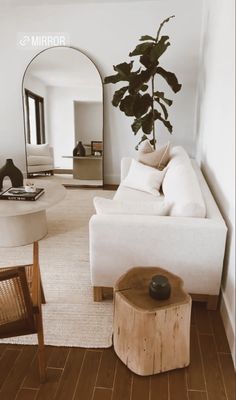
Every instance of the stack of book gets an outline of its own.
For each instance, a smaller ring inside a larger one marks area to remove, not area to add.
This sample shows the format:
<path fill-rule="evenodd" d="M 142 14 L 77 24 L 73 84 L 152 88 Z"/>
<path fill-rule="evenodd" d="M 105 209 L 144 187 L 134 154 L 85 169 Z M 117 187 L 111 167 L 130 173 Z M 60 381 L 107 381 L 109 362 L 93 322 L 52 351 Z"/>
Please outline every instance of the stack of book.
<path fill-rule="evenodd" d="M 0 193 L 0 200 L 9 200 L 28 201 L 34 201 L 38 199 L 43 194 L 45 190 L 42 188 L 36 188 L 34 192 L 30 192 L 26 191 L 24 187 L 14 188 L 12 187 Z"/>

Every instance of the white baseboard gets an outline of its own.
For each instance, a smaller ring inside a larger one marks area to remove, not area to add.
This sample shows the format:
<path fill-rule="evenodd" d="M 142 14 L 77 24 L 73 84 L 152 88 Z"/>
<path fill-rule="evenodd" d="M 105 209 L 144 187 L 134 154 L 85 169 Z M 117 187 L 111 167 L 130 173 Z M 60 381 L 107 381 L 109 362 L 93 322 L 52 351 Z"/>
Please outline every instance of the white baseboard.
<path fill-rule="evenodd" d="M 224 293 L 222 291 L 222 297 L 221 301 L 220 310 L 225 330 L 228 341 L 230 348 L 234 364 L 235 370 L 236 368 L 236 359 L 235 354 L 236 350 L 235 345 L 235 330 L 233 321 L 233 317 L 230 313 L 227 299 Z"/>

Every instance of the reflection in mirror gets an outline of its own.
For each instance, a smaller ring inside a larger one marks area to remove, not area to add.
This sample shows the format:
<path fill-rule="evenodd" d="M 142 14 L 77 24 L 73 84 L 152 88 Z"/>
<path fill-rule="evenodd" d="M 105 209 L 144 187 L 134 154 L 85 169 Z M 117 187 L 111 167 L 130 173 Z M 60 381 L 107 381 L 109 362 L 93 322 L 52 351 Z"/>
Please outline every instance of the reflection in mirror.
<path fill-rule="evenodd" d="M 27 165 L 28 176 L 45 176 L 45 179 L 52 179 L 69 186 L 80 185 L 103 186 L 103 95 L 101 78 L 95 65 L 90 59 L 78 50 L 67 47 L 55 47 L 46 50 L 37 55 L 27 67 L 23 81 L 23 89 L 26 145 Z"/>

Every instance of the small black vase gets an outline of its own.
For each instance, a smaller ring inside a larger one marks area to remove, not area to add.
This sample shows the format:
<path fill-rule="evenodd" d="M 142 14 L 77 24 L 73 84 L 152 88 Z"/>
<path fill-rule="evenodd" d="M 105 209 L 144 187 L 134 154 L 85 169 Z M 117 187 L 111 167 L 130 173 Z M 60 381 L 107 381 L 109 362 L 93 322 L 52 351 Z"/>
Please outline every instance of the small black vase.
<path fill-rule="evenodd" d="M 160 300 L 165 300 L 169 298 L 171 293 L 171 288 L 170 284 L 168 280 L 165 276 L 161 275 L 156 275 L 152 277 L 152 280 L 149 286 L 149 293 L 152 298 Z"/>
<path fill-rule="evenodd" d="M 85 149 L 81 141 L 79 141 L 78 146 L 78 153 L 77 151 L 78 156 L 83 157 L 85 156 Z"/>
<path fill-rule="evenodd" d="M 79 141 L 73 151 L 73 156 L 75 156 L 84 157 L 86 153 L 85 150 L 85 149 L 81 141 Z"/>
<path fill-rule="evenodd" d="M 78 145 L 79 143 L 78 141 L 74 149 L 73 150 L 73 156 L 77 156 L 78 149 Z"/>
<path fill-rule="evenodd" d="M 11 181 L 12 187 L 19 187 L 23 186 L 23 175 L 21 171 L 15 166 L 12 159 L 8 159 L 7 158 L 6 163 L 0 170 L 0 191 L 2 188 L 3 180 L 5 177 L 9 177 Z"/>

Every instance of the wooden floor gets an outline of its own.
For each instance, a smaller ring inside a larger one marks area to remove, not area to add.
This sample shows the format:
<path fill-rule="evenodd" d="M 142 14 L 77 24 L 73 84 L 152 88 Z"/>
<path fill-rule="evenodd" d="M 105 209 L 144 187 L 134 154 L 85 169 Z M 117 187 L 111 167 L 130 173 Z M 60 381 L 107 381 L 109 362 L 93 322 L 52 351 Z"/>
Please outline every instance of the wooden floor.
<path fill-rule="evenodd" d="M 7 400 L 42 400 L 68 400 L 72 399 L 85 400 L 235 400 L 235 380 L 233 364 L 221 319 L 218 311 L 207 311 L 204 304 L 193 303 L 191 334 L 191 365 L 187 368 L 173 371 L 149 377 L 140 377 L 130 372 L 116 356 L 112 348 L 108 349 L 89 349 L 47 346 L 47 383 L 40 385 L 39 381 L 37 359 L 36 354 L 37 348 L 33 346 L 26 346 L 0 345 L 0 400 Z"/>

